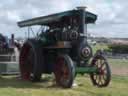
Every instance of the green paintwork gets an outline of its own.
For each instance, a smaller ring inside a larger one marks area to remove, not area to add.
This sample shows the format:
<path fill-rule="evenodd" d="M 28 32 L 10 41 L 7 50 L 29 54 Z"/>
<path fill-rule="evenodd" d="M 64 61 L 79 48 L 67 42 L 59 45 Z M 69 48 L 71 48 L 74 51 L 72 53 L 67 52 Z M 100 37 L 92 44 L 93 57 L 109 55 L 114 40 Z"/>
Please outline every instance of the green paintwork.
<path fill-rule="evenodd" d="M 45 33 L 41 33 L 38 37 L 38 40 L 42 43 L 40 44 L 45 45 L 53 44 L 57 41 L 54 40 L 46 34 Z"/>
<path fill-rule="evenodd" d="M 98 71 L 99 70 L 95 67 L 77 67 L 76 69 L 76 73 L 81 73 L 79 74 L 88 73 L 97 73 Z"/>
<path fill-rule="evenodd" d="M 18 26 L 21 27 L 26 27 L 36 25 L 47 25 L 51 24 L 55 22 L 60 22 L 63 17 L 71 17 L 75 15 L 80 15 L 79 12 L 79 10 L 69 10 L 71 11 L 67 11 L 59 13 L 58 13 L 51 15 L 45 16 L 34 18 L 31 19 L 18 22 Z M 85 14 L 86 18 L 85 16 L 86 20 L 85 23 L 95 23 L 96 19 L 97 19 L 97 15 L 94 14 L 90 12 L 87 11 L 85 12 L 86 16 Z"/>
<path fill-rule="evenodd" d="M 47 39 L 45 35 L 41 34 L 40 35 L 38 38 L 38 40 L 42 43 L 40 44 L 44 45 L 48 44 L 49 40 Z"/>

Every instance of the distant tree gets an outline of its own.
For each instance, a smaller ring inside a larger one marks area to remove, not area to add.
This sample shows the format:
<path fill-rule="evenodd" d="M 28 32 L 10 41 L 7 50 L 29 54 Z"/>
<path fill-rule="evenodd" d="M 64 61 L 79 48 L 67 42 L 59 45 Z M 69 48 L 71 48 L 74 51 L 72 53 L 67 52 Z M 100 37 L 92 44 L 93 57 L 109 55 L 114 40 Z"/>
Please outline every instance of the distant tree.
<path fill-rule="evenodd" d="M 122 43 L 118 44 L 114 43 L 113 44 L 109 44 L 108 47 L 113 53 L 124 53 L 124 54 L 128 53 L 128 44 L 120 44 Z"/>

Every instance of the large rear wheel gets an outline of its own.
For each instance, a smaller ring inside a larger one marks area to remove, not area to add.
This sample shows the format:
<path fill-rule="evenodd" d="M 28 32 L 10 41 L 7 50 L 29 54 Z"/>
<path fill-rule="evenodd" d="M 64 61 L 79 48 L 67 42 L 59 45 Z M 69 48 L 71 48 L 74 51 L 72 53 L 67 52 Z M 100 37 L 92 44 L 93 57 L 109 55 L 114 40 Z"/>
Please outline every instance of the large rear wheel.
<path fill-rule="evenodd" d="M 61 86 L 65 88 L 69 88 L 72 87 L 73 82 L 75 73 L 75 68 L 73 62 L 69 56 L 67 55 L 60 55 L 59 57 L 58 55 L 55 65 L 54 72 L 56 80 L 57 85 Z"/>
<path fill-rule="evenodd" d="M 25 42 L 21 50 L 20 57 L 20 65 L 21 77 L 22 79 L 36 82 L 36 81 L 40 81 L 43 67 L 42 63 L 43 64 L 42 60 L 43 61 L 42 51 L 40 47 L 38 45 L 36 40 L 29 40 Z"/>

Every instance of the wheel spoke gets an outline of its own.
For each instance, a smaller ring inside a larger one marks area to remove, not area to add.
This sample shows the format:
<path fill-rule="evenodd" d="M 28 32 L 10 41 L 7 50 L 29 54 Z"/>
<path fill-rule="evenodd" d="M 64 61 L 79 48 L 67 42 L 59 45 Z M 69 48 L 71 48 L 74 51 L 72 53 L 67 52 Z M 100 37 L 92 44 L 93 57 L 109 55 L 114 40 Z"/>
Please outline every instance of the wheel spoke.
<path fill-rule="evenodd" d="M 105 66 L 102 70 L 105 72 L 106 72 L 107 68 Z"/>
<path fill-rule="evenodd" d="M 101 62 L 101 60 L 97 60 L 97 67 L 100 68 L 102 60 Z"/>
<path fill-rule="evenodd" d="M 101 69 L 104 65 L 105 66 L 105 61 L 103 64 L 102 62 L 100 67 Z"/>
<path fill-rule="evenodd" d="M 103 78 L 105 82 L 106 80 L 106 75 L 103 75 Z"/>
<path fill-rule="evenodd" d="M 98 84 L 100 84 L 100 76 L 98 76 Z"/>
<path fill-rule="evenodd" d="M 101 77 L 102 78 L 101 83 L 102 81 L 102 86 L 105 82 L 105 79 L 103 78 L 103 74 Z"/>
<path fill-rule="evenodd" d="M 97 73 L 95 76 L 94 74 L 94 79 L 97 80 L 97 76 L 98 78 Z"/>

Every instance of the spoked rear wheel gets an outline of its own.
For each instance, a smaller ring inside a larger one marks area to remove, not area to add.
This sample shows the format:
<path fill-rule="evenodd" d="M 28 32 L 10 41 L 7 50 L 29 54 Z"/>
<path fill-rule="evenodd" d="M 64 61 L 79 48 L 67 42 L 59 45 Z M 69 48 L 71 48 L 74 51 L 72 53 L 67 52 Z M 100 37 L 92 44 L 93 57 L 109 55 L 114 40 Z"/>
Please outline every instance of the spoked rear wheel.
<path fill-rule="evenodd" d="M 58 55 L 55 66 L 54 71 L 55 76 L 57 85 L 64 87 L 64 88 L 68 88 L 72 87 L 73 82 L 75 73 L 75 68 L 73 64 L 73 62 L 69 56 L 67 55 L 60 55 L 59 57 Z"/>
<path fill-rule="evenodd" d="M 35 82 L 40 81 L 41 77 L 41 55 L 40 57 L 37 55 L 41 54 L 40 55 L 42 54 L 38 52 L 40 51 L 36 49 L 34 42 L 33 43 L 29 41 L 30 42 L 26 42 L 23 46 L 20 54 L 20 62 L 19 60 L 20 65 L 21 77 L 23 80 L 26 80 Z"/>
<path fill-rule="evenodd" d="M 93 66 L 97 67 L 98 71 L 99 72 L 90 74 L 90 78 L 91 78 L 93 84 L 99 87 L 105 87 L 109 85 L 107 84 L 109 84 L 111 79 L 111 75 L 110 68 L 107 61 L 105 57 L 101 55 L 102 56 L 98 56 L 94 57 L 94 59 L 92 61 L 92 66 Z"/>

